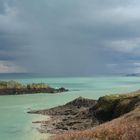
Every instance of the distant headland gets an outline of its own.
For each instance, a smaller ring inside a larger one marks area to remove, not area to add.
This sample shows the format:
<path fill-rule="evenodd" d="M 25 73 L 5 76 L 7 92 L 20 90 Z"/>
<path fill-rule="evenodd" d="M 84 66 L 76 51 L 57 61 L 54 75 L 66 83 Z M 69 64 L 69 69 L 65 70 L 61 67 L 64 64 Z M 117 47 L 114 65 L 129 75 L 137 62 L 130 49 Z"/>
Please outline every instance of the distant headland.
<path fill-rule="evenodd" d="M 69 90 L 67 89 L 66 89 L 62 87 L 57 89 L 55 88 L 50 87 L 48 84 L 44 83 L 35 83 L 23 84 L 19 82 L 12 80 L 8 81 L 0 81 L 0 95 L 14 95 L 27 94 L 42 93 L 57 93 L 66 92 Z"/>
<path fill-rule="evenodd" d="M 139 77 L 140 75 L 140 73 L 132 73 L 124 75 L 130 77 L 128 76 L 132 77 L 130 76 L 135 77 Z"/>

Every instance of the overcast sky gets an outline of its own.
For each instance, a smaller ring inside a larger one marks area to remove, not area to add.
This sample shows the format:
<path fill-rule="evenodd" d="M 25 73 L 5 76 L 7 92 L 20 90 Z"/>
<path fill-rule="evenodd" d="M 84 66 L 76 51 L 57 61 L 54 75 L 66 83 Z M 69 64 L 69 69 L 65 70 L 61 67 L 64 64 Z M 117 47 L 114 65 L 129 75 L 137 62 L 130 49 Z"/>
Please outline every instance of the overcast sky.
<path fill-rule="evenodd" d="M 140 0 L 0 0 L 0 73 L 7 72 L 9 73 L 14 72 L 24 72 L 43 73 L 47 75 L 88 75 L 101 74 L 124 73 L 140 73 Z"/>

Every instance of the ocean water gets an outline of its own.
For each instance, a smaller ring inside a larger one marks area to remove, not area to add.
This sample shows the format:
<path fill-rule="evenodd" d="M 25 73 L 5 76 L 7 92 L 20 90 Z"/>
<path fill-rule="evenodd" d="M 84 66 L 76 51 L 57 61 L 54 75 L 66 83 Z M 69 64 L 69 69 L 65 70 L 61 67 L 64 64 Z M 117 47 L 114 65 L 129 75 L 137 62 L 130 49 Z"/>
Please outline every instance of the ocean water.
<path fill-rule="evenodd" d="M 19 81 L 23 83 L 28 83 L 35 82 L 33 83 L 43 82 L 47 83 L 51 86 L 56 88 L 59 87 L 64 87 L 69 89 L 70 91 L 65 93 L 57 94 L 47 94 L 43 93 L 37 94 L 20 95 L 4 96 L 0 96 L 0 140 L 41 140 L 44 138 L 48 136 L 48 134 L 44 135 L 40 135 L 36 129 L 38 126 L 34 124 L 32 124 L 32 121 L 42 120 L 46 118 L 46 116 L 39 115 L 35 115 L 27 114 L 27 110 L 28 111 L 32 109 L 41 109 L 48 108 L 63 104 L 76 98 L 80 96 L 81 96 L 94 99 L 98 99 L 98 97 L 109 94 L 122 93 L 134 91 L 140 89 L 140 77 L 136 77 L 114 76 L 106 76 L 84 77 L 54 77 L 50 78 L 44 77 L 32 77 L 28 78 L 27 76 L 18 78 L 20 77 L 13 76 L 15 77 L 1 77 L 1 81 L 3 79 L 9 80 L 7 79 L 14 79 Z"/>

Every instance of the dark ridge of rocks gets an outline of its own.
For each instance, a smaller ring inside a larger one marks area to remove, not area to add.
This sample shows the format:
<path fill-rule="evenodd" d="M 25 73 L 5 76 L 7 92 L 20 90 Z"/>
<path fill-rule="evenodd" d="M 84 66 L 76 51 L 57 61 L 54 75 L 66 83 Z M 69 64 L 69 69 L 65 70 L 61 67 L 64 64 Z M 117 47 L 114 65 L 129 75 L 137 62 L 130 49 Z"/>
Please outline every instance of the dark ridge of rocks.
<path fill-rule="evenodd" d="M 95 100 L 85 98 L 81 97 L 78 98 L 66 104 L 65 106 L 70 105 L 72 105 L 78 107 L 78 108 L 83 107 L 89 107 L 94 105 L 96 105 L 94 104 L 98 102 Z"/>
<path fill-rule="evenodd" d="M 33 111 L 29 111 L 28 113 L 32 113 L 39 114 L 48 115 L 52 118 L 48 121 L 42 121 L 41 124 L 41 128 L 38 130 L 41 132 L 57 133 L 64 132 L 70 130 L 84 130 L 88 128 L 90 128 L 96 125 L 97 125 L 98 121 L 92 117 L 89 113 L 89 108 L 95 105 L 98 102 L 95 100 L 88 99 L 80 97 L 62 106 L 55 107 L 50 109 Z"/>
<path fill-rule="evenodd" d="M 67 89 L 61 88 L 57 89 L 49 87 L 47 88 L 39 88 L 35 89 L 37 88 L 32 89 L 24 88 L 16 89 L 12 88 L 8 89 L 0 89 L 0 95 L 14 95 L 27 94 L 42 93 L 53 93 L 51 94 L 56 93 L 66 92 L 69 90 Z"/>
<path fill-rule="evenodd" d="M 94 106 L 97 102 L 96 100 L 88 99 L 81 97 L 78 98 L 72 101 L 67 103 L 64 105 L 63 105 L 49 109 L 39 110 L 33 110 L 26 113 L 30 113 L 36 114 L 49 115 L 64 115 L 68 114 L 66 112 L 70 113 L 71 112 L 76 112 L 80 110 L 82 107 L 82 109 L 87 108 Z"/>

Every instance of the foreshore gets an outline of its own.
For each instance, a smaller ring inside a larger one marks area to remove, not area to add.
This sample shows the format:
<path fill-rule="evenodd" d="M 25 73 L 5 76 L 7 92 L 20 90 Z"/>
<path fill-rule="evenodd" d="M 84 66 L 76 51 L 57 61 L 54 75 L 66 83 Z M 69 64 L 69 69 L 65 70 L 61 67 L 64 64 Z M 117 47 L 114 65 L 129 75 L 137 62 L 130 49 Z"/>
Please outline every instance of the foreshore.
<path fill-rule="evenodd" d="M 44 133 L 58 134 L 50 139 L 55 140 L 62 140 L 60 139 L 69 140 L 73 140 L 74 137 L 75 139 L 76 140 L 80 140 L 80 135 L 87 140 L 94 140 L 89 138 L 91 134 L 95 139 L 97 134 L 100 137 L 105 137 L 105 135 L 103 135 L 104 130 L 101 128 L 105 126 L 106 134 L 107 132 L 106 139 L 111 140 L 112 137 L 116 140 L 123 140 L 124 135 L 122 134 L 121 133 L 120 128 L 120 122 L 124 121 L 124 127 L 135 126 L 135 129 L 132 128 L 131 131 L 134 132 L 137 137 L 140 138 L 139 132 L 138 134 L 137 131 L 140 131 L 139 124 L 140 126 L 140 91 L 137 91 L 132 93 L 126 94 L 120 94 L 105 96 L 101 97 L 97 100 L 88 99 L 80 97 L 64 105 L 56 107 L 49 109 L 30 111 L 28 113 L 47 115 L 49 115 L 51 119 L 47 120 L 44 120 L 33 122 L 41 124 L 41 127 L 38 128 L 39 132 Z M 112 129 L 111 131 L 116 135 L 112 136 L 112 132 L 110 135 L 110 129 Z M 130 139 L 126 136 L 127 140 L 138 140 L 136 139 Z M 130 122 L 130 124 L 128 124 L 123 120 L 126 120 Z M 119 139 L 116 139 L 117 135 L 121 135 Z M 115 132 L 116 128 L 120 134 Z M 99 128 L 96 133 L 96 127 Z M 130 132 L 129 128 L 128 130 L 127 129 L 128 133 Z M 87 136 L 87 131 L 88 133 L 88 139 Z M 94 129 L 94 133 L 92 129 Z M 64 135 L 59 135 L 62 134 Z M 98 139 L 101 140 L 103 139 Z"/>
<path fill-rule="evenodd" d="M 42 133 L 37 129 L 40 127 L 40 123 L 39 124 L 37 120 L 40 120 L 40 122 L 43 122 L 43 120 L 47 120 L 46 121 L 48 120 L 49 122 L 50 118 L 50 117 L 46 115 L 45 116 L 40 114 L 35 115 L 37 116 L 33 116 L 32 121 L 32 127 L 31 125 L 32 129 L 32 134 L 30 139 L 33 140 L 45 140 L 49 138 L 49 137 L 53 135 L 49 133 Z"/>

